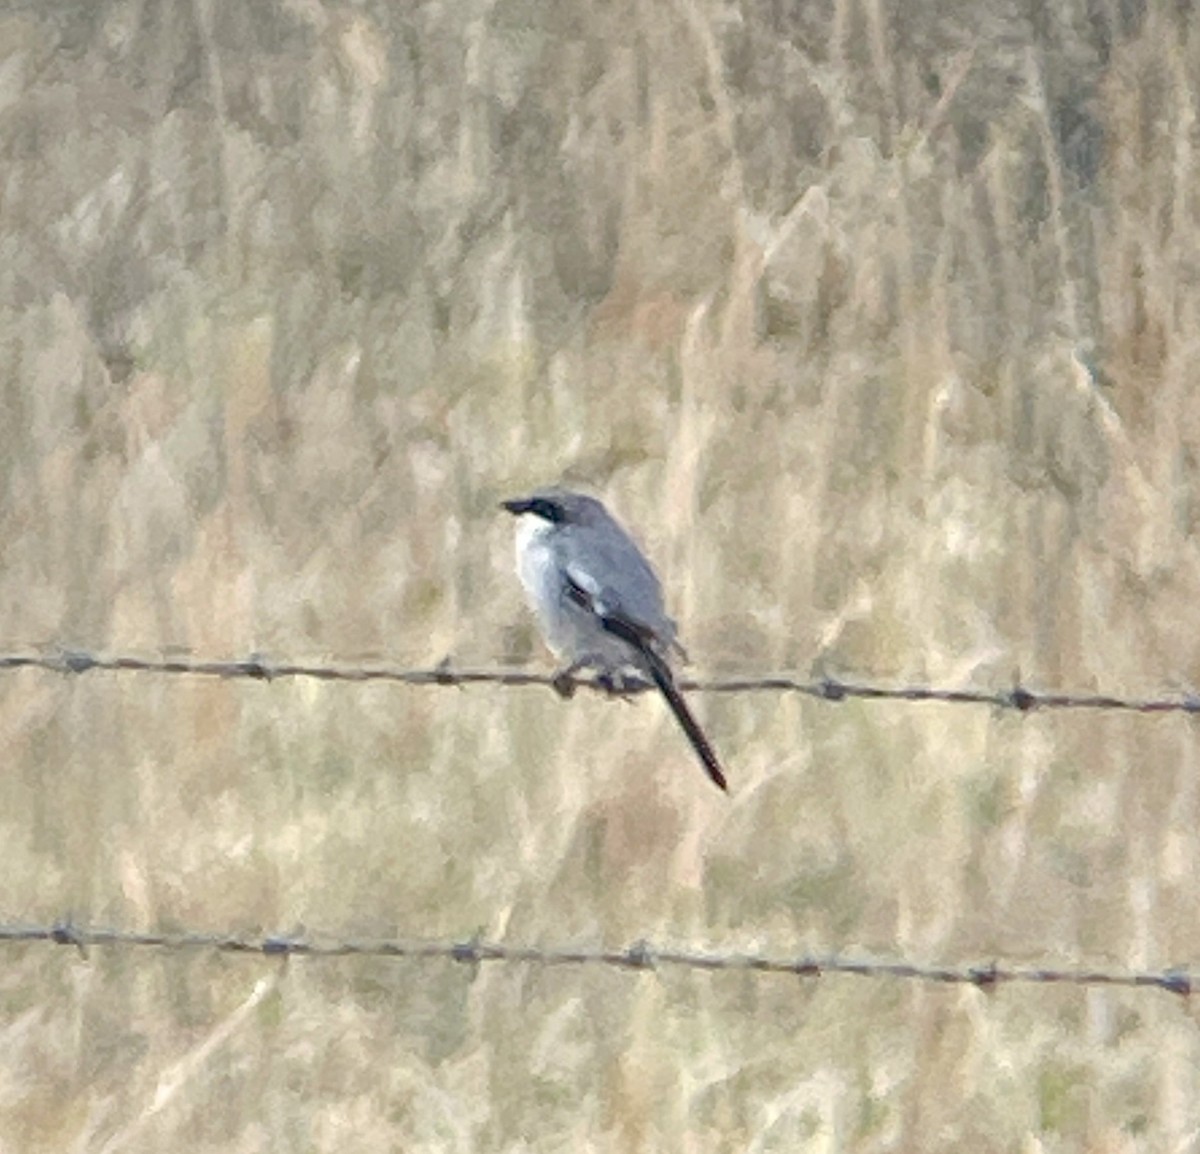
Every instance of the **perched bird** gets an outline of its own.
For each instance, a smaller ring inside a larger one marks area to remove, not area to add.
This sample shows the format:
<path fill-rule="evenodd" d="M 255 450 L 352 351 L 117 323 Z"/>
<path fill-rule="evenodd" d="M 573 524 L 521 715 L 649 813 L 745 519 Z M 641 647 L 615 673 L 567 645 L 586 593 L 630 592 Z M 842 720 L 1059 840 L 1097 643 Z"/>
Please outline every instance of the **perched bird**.
<path fill-rule="evenodd" d="M 677 687 L 668 659 L 671 649 L 679 650 L 674 622 L 666 615 L 658 576 L 631 537 L 596 498 L 565 489 L 548 487 L 523 498 L 504 501 L 501 506 L 518 518 L 516 537 L 516 569 L 549 649 L 567 664 L 555 679 L 560 692 L 568 692 L 573 674 L 585 668 L 595 669 L 608 687 L 617 688 L 628 670 L 649 677 L 660 690 L 715 785 L 727 791 L 726 779 L 717 757 Z"/>

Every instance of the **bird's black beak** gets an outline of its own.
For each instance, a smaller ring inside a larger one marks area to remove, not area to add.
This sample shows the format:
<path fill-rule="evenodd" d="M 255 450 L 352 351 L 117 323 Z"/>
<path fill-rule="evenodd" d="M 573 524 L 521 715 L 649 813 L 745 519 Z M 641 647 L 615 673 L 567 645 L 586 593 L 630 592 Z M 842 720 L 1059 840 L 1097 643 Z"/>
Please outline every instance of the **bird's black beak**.
<path fill-rule="evenodd" d="M 530 499 L 513 499 L 502 501 L 500 507 L 506 510 L 513 515 L 520 515 L 531 511 L 533 503 Z"/>

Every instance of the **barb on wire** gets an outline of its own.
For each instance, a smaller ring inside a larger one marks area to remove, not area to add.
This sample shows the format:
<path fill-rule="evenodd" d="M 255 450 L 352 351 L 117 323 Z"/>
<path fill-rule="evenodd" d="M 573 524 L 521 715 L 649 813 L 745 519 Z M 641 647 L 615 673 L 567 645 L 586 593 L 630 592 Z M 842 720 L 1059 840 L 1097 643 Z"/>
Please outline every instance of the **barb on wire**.
<path fill-rule="evenodd" d="M 72 947 L 85 954 L 92 947 L 194 951 L 201 950 L 285 958 L 300 957 L 320 959 L 348 957 L 394 958 L 416 961 L 438 959 L 475 967 L 490 962 L 548 967 L 602 966 L 633 971 L 672 967 L 711 972 L 731 972 L 803 977 L 844 975 L 992 988 L 1001 984 L 1047 984 L 1151 988 L 1183 996 L 1191 995 L 1194 982 L 1189 970 L 1132 971 L 1004 965 L 997 963 L 940 965 L 888 959 L 833 955 L 786 958 L 753 953 L 695 952 L 638 941 L 624 949 L 609 950 L 567 946 L 527 946 L 485 941 L 478 937 L 460 941 L 344 940 L 282 935 L 246 935 L 219 933 L 134 931 L 80 926 L 64 921 L 53 925 L 0 924 L 0 943 L 47 943 Z"/>
<path fill-rule="evenodd" d="M 71 676 L 104 671 L 270 681 L 286 678 L 309 678 L 327 681 L 366 682 L 379 681 L 421 686 L 462 686 L 482 684 L 561 687 L 554 675 L 511 668 L 489 669 L 452 668 L 447 660 L 430 667 L 408 668 L 384 664 L 314 663 L 275 661 L 259 655 L 227 660 L 206 660 L 187 655 L 142 656 L 96 654 L 80 650 L 64 649 L 44 652 L 0 654 L 0 672 L 33 668 Z M 795 693 L 834 703 L 851 699 L 985 706 L 1022 713 L 1051 709 L 1118 711 L 1143 714 L 1200 714 L 1200 695 L 1189 692 L 1174 696 L 1124 697 L 1112 694 L 1039 691 L 1018 684 L 1005 690 L 956 689 L 922 685 L 888 686 L 826 676 L 808 679 L 781 674 L 707 679 L 679 679 L 683 690 L 731 694 L 755 692 Z M 611 686 L 583 679 L 576 686 L 610 694 Z M 649 682 L 622 685 L 622 694 L 643 692 L 653 688 Z"/>

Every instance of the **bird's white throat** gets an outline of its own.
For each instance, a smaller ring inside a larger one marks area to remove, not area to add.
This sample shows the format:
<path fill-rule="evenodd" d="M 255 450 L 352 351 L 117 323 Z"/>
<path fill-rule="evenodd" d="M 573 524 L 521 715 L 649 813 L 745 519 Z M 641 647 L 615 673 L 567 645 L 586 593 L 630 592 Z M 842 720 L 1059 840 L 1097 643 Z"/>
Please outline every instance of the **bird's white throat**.
<path fill-rule="evenodd" d="M 557 585 L 554 575 L 554 564 L 550 539 L 555 530 L 554 524 L 532 514 L 524 514 L 518 518 L 515 530 L 515 548 L 516 566 L 519 577 L 537 612 L 545 611 L 544 599 L 552 596 Z"/>

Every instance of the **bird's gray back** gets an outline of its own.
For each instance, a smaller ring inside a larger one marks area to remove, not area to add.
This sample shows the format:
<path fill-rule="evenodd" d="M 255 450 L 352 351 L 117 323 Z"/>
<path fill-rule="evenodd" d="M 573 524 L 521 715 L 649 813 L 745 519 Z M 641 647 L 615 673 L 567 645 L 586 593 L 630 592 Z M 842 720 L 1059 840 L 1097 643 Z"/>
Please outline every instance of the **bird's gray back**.
<path fill-rule="evenodd" d="M 586 575 L 594 587 L 588 590 L 609 611 L 618 611 L 629 620 L 650 629 L 664 646 L 669 646 L 674 638 L 675 626 L 665 612 L 660 581 L 641 550 L 620 524 L 593 498 L 580 498 L 588 503 L 578 518 L 560 527 L 558 538 L 562 561 L 569 573 Z"/>

